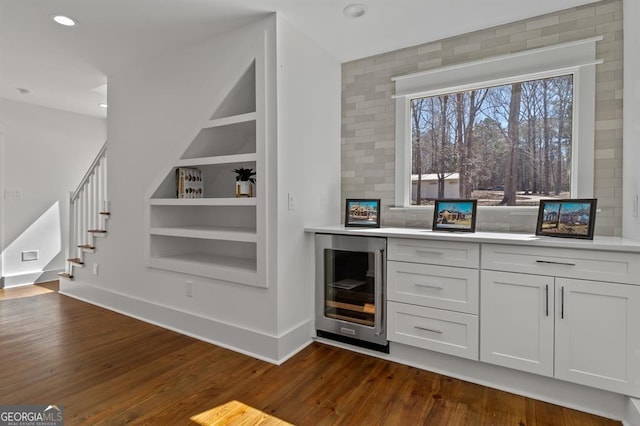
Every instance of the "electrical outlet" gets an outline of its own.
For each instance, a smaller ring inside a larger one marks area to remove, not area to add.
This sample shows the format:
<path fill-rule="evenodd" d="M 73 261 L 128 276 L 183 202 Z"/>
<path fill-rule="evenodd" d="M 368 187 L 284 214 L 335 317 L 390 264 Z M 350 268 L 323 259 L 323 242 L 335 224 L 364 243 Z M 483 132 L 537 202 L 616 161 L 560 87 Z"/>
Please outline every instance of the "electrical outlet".
<path fill-rule="evenodd" d="M 186 281 L 185 284 L 185 295 L 188 297 L 192 297 L 193 295 L 193 281 Z"/>
<path fill-rule="evenodd" d="M 94 275 L 98 275 L 99 267 L 98 263 L 94 263 L 93 266 L 93 273 Z"/>

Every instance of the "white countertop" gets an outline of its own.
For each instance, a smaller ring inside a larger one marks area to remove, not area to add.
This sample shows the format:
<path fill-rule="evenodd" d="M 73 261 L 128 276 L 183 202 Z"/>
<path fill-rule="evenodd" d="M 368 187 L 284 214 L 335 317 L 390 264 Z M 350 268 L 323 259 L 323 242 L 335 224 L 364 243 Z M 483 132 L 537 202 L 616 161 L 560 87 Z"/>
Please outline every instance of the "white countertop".
<path fill-rule="evenodd" d="M 432 240 L 457 241 L 485 243 L 507 244 L 562 248 L 633 252 L 640 253 L 640 241 L 617 237 L 603 237 L 597 236 L 592 240 L 539 236 L 531 234 L 480 232 L 471 233 L 463 232 L 433 231 L 429 229 L 386 227 L 375 228 L 347 227 L 340 225 L 330 225 L 326 226 L 305 226 L 305 232 L 316 233 L 348 235 L 405 238 Z"/>

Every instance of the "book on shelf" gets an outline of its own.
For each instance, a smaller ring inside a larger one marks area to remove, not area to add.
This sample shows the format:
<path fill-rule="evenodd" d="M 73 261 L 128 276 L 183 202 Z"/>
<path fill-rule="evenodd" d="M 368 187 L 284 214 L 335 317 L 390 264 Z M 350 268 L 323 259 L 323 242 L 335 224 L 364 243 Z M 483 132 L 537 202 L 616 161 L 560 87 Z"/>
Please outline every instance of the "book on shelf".
<path fill-rule="evenodd" d="M 203 198 L 203 182 L 202 171 L 198 168 L 192 167 L 186 168 L 176 168 L 176 175 L 177 198 Z"/>

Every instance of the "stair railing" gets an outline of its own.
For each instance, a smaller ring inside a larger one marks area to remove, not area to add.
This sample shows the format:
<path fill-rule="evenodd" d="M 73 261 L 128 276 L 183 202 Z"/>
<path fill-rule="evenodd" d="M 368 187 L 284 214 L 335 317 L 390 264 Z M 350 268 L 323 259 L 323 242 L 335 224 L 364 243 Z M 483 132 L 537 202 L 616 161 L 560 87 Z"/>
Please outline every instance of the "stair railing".
<path fill-rule="evenodd" d="M 69 260 L 82 258 L 82 251 L 93 251 L 94 246 L 93 239 L 95 234 L 106 231 L 106 222 L 109 212 L 109 207 L 107 197 L 107 146 L 105 142 L 75 191 L 70 194 L 69 213 L 69 233 L 68 248 Z M 66 273 L 72 275 L 73 262 L 67 262 Z"/>

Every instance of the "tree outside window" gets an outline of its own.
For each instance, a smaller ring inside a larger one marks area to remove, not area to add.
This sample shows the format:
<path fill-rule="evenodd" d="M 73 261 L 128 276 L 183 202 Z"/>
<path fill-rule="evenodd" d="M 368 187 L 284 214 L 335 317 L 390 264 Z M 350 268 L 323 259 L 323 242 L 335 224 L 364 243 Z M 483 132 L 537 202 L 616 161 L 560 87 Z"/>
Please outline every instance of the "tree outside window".
<path fill-rule="evenodd" d="M 476 198 L 479 205 L 538 205 L 541 198 L 569 198 L 571 191 L 571 179 L 573 100 L 573 75 L 569 74 L 453 93 L 412 99 L 410 103 L 411 111 L 412 140 L 411 205 L 432 204 L 432 200 L 446 198 Z"/>

